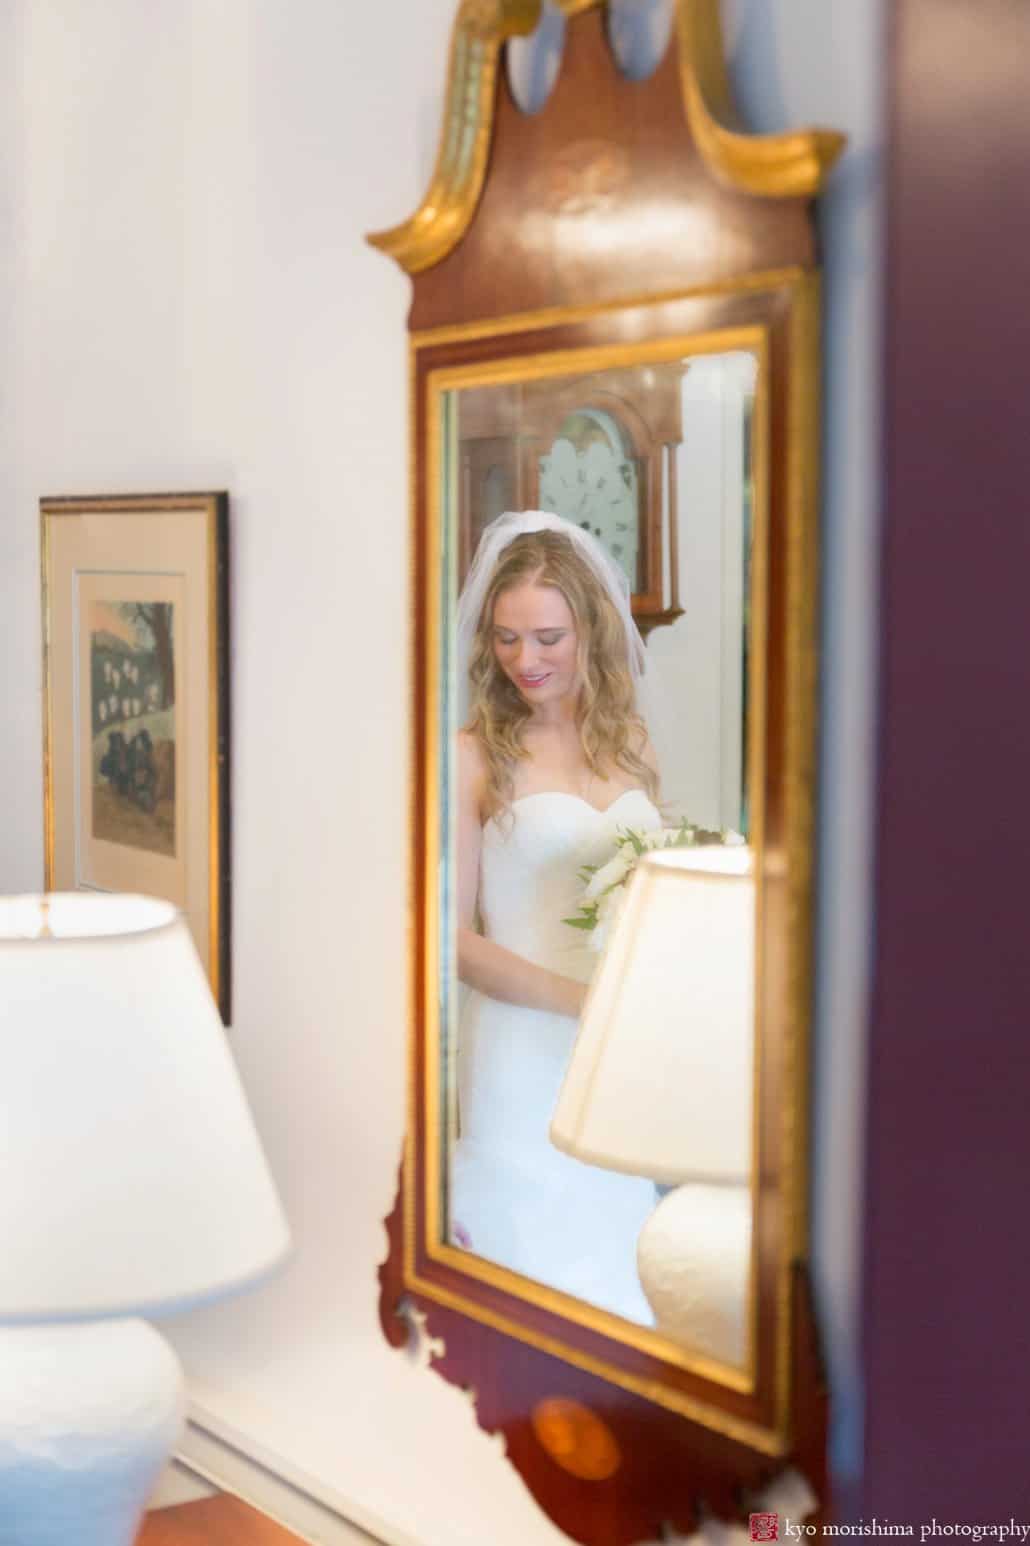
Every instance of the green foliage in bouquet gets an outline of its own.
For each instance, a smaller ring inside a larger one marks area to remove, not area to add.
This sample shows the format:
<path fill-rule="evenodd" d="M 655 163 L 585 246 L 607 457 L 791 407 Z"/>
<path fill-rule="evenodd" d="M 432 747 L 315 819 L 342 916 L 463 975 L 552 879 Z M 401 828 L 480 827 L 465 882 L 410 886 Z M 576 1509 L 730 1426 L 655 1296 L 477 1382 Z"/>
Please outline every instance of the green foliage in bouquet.
<path fill-rule="evenodd" d="M 718 832 L 697 827 L 684 818 L 678 827 L 643 832 L 630 828 L 620 828 L 615 839 L 615 854 L 602 865 L 586 867 L 578 873 L 585 888 L 582 901 L 574 916 L 561 920 L 568 925 L 589 934 L 591 949 L 602 950 L 626 885 L 638 862 L 647 853 L 665 849 L 742 843 L 744 838 L 729 830 Z"/>

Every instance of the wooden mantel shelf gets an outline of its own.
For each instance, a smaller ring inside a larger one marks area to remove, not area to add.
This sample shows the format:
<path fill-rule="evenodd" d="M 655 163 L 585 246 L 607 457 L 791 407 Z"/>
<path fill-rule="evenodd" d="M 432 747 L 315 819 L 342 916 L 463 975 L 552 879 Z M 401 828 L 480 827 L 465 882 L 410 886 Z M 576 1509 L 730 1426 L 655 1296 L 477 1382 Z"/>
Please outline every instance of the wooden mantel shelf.
<path fill-rule="evenodd" d="M 148 1515 L 137 1541 L 137 1546 L 304 1546 L 303 1538 L 287 1530 L 235 1497 L 224 1495 L 153 1511 Z"/>

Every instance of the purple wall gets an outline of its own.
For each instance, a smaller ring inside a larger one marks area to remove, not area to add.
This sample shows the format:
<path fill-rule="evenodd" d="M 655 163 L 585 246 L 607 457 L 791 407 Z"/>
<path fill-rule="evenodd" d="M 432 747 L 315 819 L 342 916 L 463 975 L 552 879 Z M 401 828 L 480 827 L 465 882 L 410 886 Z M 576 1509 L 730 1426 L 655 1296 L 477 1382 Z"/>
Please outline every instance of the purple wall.
<path fill-rule="evenodd" d="M 866 1388 L 866 1457 L 861 1512 L 898 1522 L 1030 1519 L 1030 544 L 1030 0 L 893 0 L 889 140 L 885 379 L 885 519 L 882 553 L 881 681 L 874 979 L 870 1058 L 863 1332 Z"/>

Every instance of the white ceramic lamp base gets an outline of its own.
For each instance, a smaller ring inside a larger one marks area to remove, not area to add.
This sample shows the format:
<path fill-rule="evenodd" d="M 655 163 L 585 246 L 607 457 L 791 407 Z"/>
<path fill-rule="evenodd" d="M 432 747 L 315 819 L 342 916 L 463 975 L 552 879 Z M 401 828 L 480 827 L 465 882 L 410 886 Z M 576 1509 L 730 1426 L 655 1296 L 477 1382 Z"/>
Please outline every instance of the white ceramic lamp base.
<path fill-rule="evenodd" d="M 139 1319 L 101 1322 L 0 1328 L 0 1546 L 133 1546 L 144 1506 L 181 1431 L 184 1409 L 182 1372 L 174 1352 L 152 1327 Z"/>
<path fill-rule="evenodd" d="M 751 1230 L 751 1198 L 748 1186 L 691 1184 L 678 1187 L 664 1197 L 641 1231 L 637 1247 L 638 1273 L 659 1329 L 681 1345 L 716 1360 L 740 1367 L 745 1359 L 750 1280 Z"/>

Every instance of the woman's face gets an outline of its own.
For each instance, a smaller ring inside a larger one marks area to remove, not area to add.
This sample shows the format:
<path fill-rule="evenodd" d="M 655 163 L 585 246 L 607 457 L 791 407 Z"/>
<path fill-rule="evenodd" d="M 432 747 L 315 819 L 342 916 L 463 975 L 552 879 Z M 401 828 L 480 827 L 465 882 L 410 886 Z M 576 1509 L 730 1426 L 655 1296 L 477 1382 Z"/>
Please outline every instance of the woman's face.
<path fill-rule="evenodd" d="M 558 701 L 578 691 L 577 636 L 573 614 L 563 594 L 555 587 L 526 581 L 501 593 L 495 601 L 493 619 L 493 647 L 499 666 L 529 704 L 535 709 Z"/>

